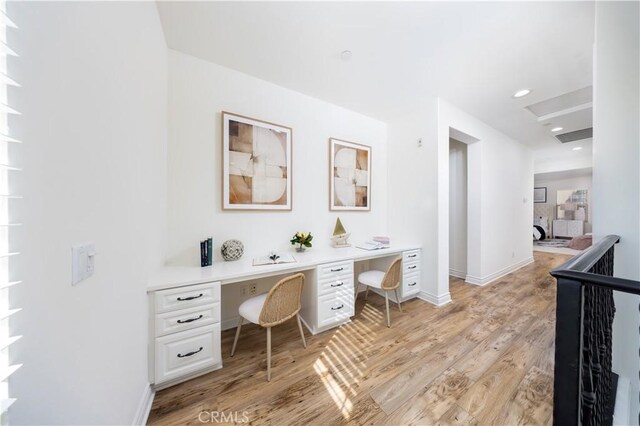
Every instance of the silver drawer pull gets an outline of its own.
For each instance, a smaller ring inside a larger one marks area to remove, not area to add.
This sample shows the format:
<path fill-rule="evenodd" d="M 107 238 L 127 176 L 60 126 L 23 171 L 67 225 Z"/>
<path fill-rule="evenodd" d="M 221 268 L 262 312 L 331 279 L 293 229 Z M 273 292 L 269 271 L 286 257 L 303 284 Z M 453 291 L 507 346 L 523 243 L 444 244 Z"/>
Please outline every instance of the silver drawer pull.
<path fill-rule="evenodd" d="M 177 323 L 180 324 L 189 323 L 200 319 L 204 317 L 203 316 L 202 314 L 197 317 L 184 320 L 177 320 Z"/>
<path fill-rule="evenodd" d="M 331 287 L 339 287 L 343 285 L 345 283 L 343 282 L 339 282 L 335 284 L 331 284 Z"/>
<path fill-rule="evenodd" d="M 417 257 L 417 254 L 411 254 L 413 255 L 408 255 L 408 258 L 413 258 Z"/>
<path fill-rule="evenodd" d="M 407 285 L 409 286 L 414 286 L 418 283 L 415 282 L 413 283 Z"/>
<path fill-rule="evenodd" d="M 331 310 L 339 310 L 343 308 L 344 306 L 344 304 L 343 304 L 338 307 L 332 307 Z"/>
<path fill-rule="evenodd" d="M 185 355 L 178 353 L 177 356 L 179 358 L 189 357 L 194 355 L 202 351 L 203 349 L 203 347 L 200 347 L 198 350 L 184 354 Z"/>
<path fill-rule="evenodd" d="M 203 296 L 203 293 L 201 293 L 197 296 L 193 296 L 184 298 L 179 297 L 178 296 L 177 301 L 186 301 L 193 300 L 199 298 Z"/>
<path fill-rule="evenodd" d="M 413 269 L 417 268 L 417 265 L 412 266 L 408 267 L 408 269 Z"/>
<path fill-rule="evenodd" d="M 331 268 L 331 272 L 338 272 L 343 270 L 345 268 L 341 267 L 340 268 L 332 269 Z"/>

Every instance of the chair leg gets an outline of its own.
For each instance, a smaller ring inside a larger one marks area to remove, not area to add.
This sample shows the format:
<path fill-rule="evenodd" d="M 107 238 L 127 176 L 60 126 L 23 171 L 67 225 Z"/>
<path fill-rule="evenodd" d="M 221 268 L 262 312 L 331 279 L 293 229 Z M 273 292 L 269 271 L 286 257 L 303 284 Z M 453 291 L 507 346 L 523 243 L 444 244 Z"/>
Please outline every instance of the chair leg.
<path fill-rule="evenodd" d="M 367 286 L 365 294 L 365 296 L 364 300 L 367 301 L 368 294 L 369 290 L 369 286 Z"/>
<path fill-rule="evenodd" d="M 394 289 L 394 293 L 396 298 L 397 304 L 400 312 L 402 312 L 401 303 L 398 294 L 397 289 Z"/>
<path fill-rule="evenodd" d="M 267 327 L 267 381 L 271 381 L 271 327 Z"/>
<path fill-rule="evenodd" d="M 390 329 L 391 324 L 390 319 L 389 306 L 388 293 L 389 292 L 385 291 L 385 295 L 386 311 L 387 321 L 387 325 Z"/>
<path fill-rule="evenodd" d="M 305 338 L 302 325 L 301 322 L 300 317 L 301 316 L 297 315 L 297 320 L 301 336 L 304 348 L 306 348 L 307 347 Z"/>
<path fill-rule="evenodd" d="M 233 357 L 235 352 L 237 343 L 239 338 L 240 333 L 242 324 L 244 319 L 241 315 L 240 318 L 240 320 L 237 329 L 233 345 L 231 352 L 231 357 Z"/>
<path fill-rule="evenodd" d="M 357 300 L 358 295 L 359 293 L 359 289 L 361 284 L 359 281 L 356 287 L 356 291 L 355 294 L 354 301 Z"/>

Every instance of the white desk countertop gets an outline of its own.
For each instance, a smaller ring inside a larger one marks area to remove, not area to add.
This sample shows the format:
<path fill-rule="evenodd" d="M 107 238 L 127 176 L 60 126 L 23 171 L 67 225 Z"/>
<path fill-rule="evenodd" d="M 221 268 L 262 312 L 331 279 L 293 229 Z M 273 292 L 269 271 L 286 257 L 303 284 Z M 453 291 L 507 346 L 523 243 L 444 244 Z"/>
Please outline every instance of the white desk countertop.
<path fill-rule="evenodd" d="M 219 261 L 208 267 L 190 266 L 165 266 L 156 271 L 150 278 L 147 285 L 147 292 L 216 281 L 220 281 L 223 285 L 247 280 L 312 269 L 318 265 L 345 260 L 359 261 L 383 257 L 401 253 L 408 250 L 421 249 L 420 245 L 394 245 L 389 248 L 370 251 L 359 249 L 354 246 L 346 248 L 332 248 L 320 249 L 312 248 L 303 253 L 291 252 L 297 261 L 293 263 L 271 265 L 253 266 L 253 256 L 245 256 L 239 260 L 230 262 Z"/>

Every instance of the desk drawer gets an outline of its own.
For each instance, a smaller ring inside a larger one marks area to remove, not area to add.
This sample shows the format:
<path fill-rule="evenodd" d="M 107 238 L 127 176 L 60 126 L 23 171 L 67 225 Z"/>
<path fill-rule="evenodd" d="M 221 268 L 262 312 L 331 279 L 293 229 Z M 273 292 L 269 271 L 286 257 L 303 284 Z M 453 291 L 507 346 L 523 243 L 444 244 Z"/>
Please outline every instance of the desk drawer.
<path fill-rule="evenodd" d="M 197 371 L 220 364 L 221 360 L 220 341 L 220 323 L 211 325 L 162 337 L 156 338 L 155 349 L 155 380 L 156 384 L 184 376 Z"/>
<path fill-rule="evenodd" d="M 340 276 L 349 275 L 353 276 L 353 261 L 349 261 L 335 262 L 318 266 L 317 269 L 318 280 L 330 279 L 334 279 Z"/>
<path fill-rule="evenodd" d="M 414 262 L 418 261 L 419 262 L 421 258 L 421 251 L 422 250 L 418 249 L 416 250 L 412 250 L 403 252 L 403 262 L 407 263 L 408 262 Z"/>
<path fill-rule="evenodd" d="M 405 273 L 402 278 L 402 296 L 404 297 L 411 294 L 418 293 L 420 290 L 421 274 L 419 271 L 414 273 Z"/>
<path fill-rule="evenodd" d="M 418 261 L 415 261 L 411 262 L 403 262 L 403 274 L 409 274 L 417 272 L 419 272 L 421 268 L 420 267 L 420 262 Z"/>
<path fill-rule="evenodd" d="M 220 303 L 216 302 L 210 305 L 200 306 L 192 308 L 168 312 L 156 315 L 155 322 L 155 335 L 160 336 L 191 329 L 211 324 L 220 322 Z"/>
<path fill-rule="evenodd" d="M 318 280 L 318 296 L 341 290 L 348 290 L 352 292 L 354 291 L 354 282 L 353 275 L 338 275 L 334 278 L 330 278 L 322 280 Z"/>
<path fill-rule="evenodd" d="M 353 289 L 352 287 L 348 289 L 341 289 L 318 298 L 318 314 L 318 327 L 321 328 L 347 320 L 354 315 L 354 296 Z"/>
<path fill-rule="evenodd" d="M 156 313 L 160 313 L 210 304 L 220 301 L 220 282 L 210 283 L 189 286 L 159 291 L 155 292 L 155 303 Z"/>

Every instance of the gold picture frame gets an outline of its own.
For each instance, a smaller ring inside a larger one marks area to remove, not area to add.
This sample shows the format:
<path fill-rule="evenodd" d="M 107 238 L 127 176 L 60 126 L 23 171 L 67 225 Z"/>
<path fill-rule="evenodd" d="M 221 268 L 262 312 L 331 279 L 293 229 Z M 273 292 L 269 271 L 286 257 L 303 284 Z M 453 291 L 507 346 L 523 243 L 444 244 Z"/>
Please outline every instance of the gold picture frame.
<path fill-rule="evenodd" d="M 335 138 L 329 138 L 329 159 L 330 163 L 329 176 L 330 182 L 329 205 L 330 211 L 371 211 L 371 147 L 364 145 Z"/>

